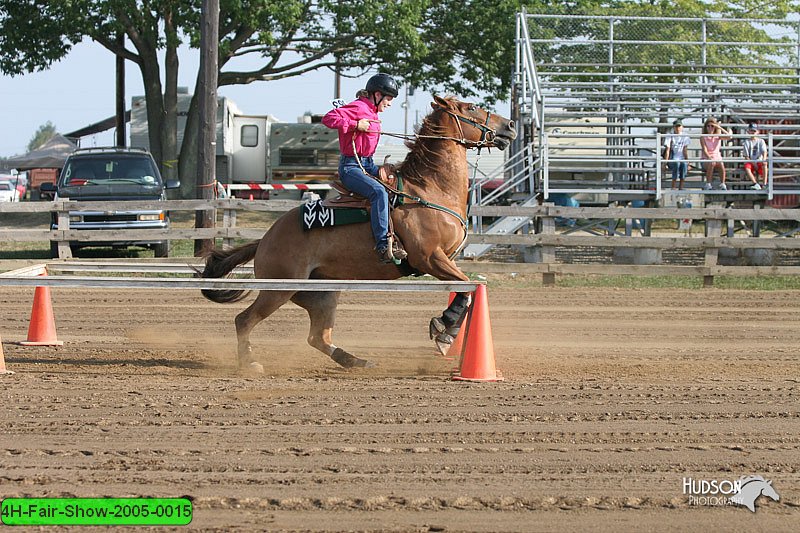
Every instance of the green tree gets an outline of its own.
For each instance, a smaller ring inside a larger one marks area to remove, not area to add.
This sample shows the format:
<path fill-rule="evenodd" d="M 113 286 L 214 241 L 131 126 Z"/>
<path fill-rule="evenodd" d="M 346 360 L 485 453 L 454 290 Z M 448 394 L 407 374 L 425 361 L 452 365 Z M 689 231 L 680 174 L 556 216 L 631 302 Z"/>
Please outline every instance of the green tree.
<path fill-rule="evenodd" d="M 49 121 L 42 125 L 41 125 L 32 137 L 27 146 L 27 150 L 30 151 L 34 150 L 40 147 L 58 133 L 55 126 Z"/>

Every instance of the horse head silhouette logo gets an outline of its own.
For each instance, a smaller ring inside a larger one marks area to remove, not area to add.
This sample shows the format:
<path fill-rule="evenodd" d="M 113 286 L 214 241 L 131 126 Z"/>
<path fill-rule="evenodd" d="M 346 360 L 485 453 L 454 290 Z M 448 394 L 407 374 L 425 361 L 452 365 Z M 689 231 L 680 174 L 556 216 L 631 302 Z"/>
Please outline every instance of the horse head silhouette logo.
<path fill-rule="evenodd" d="M 736 504 L 746 506 L 751 512 L 755 512 L 755 502 L 761 494 L 779 502 L 780 496 L 772 486 L 772 481 L 767 481 L 761 476 L 749 476 L 740 478 L 740 490 L 731 497 L 731 501 Z"/>

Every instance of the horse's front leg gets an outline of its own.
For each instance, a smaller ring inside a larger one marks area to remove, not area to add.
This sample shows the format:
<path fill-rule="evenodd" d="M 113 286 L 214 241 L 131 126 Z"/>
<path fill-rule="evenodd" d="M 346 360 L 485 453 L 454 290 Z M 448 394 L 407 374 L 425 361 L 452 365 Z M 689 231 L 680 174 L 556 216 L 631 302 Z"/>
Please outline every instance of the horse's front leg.
<path fill-rule="evenodd" d="M 429 334 L 431 339 L 435 342 L 437 349 L 442 355 L 446 355 L 459 332 L 470 305 L 471 301 L 471 293 L 459 292 L 455 296 L 450 304 L 444 311 L 440 317 L 433 317 L 429 324 Z"/>
<path fill-rule="evenodd" d="M 470 292 L 458 292 L 441 316 L 432 318 L 429 324 L 429 335 L 436 345 L 437 349 L 442 355 L 446 355 L 455 338 L 458 334 L 470 304 Z M 453 261 L 448 258 L 444 251 L 439 248 L 418 264 L 412 266 L 443 281 L 469 281 L 468 277 L 463 273 Z"/>

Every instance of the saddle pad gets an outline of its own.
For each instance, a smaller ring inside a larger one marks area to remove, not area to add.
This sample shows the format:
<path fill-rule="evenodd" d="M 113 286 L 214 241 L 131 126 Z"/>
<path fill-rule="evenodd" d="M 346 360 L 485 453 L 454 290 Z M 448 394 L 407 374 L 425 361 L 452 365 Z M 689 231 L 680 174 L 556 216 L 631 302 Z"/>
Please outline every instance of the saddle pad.
<path fill-rule="evenodd" d="M 301 210 L 301 223 L 304 230 L 350 224 L 368 222 L 370 219 L 370 215 L 367 209 L 347 208 L 331 208 L 323 205 L 321 200 L 304 203 Z"/>

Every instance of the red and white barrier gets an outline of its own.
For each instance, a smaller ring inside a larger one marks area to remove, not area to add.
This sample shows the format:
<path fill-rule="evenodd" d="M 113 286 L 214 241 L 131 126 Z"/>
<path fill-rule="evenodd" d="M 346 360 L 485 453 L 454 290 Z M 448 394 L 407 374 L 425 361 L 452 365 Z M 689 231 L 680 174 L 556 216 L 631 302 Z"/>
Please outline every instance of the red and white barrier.
<path fill-rule="evenodd" d="M 328 184 L 270 184 L 250 183 L 248 184 L 226 184 L 225 186 L 229 191 L 234 190 L 299 190 L 303 191 L 310 190 L 328 190 L 332 189 L 332 186 Z"/>

